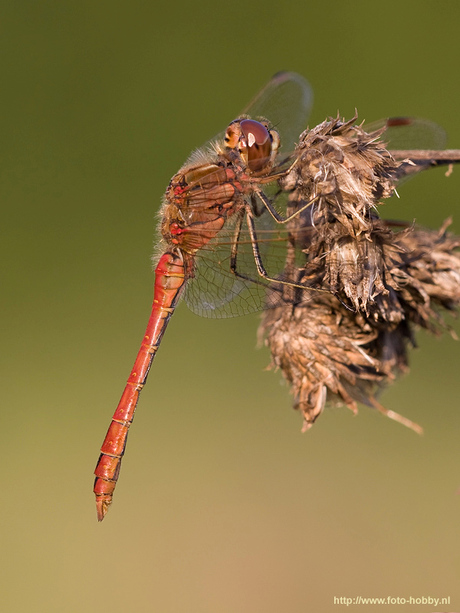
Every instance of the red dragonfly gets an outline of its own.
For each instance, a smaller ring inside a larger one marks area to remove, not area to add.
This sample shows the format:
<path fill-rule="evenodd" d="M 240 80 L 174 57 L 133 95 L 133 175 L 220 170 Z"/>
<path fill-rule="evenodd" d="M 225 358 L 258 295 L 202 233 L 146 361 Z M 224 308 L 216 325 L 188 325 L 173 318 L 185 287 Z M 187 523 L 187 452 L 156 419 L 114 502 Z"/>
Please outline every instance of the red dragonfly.
<path fill-rule="evenodd" d="M 161 238 L 156 268 L 152 311 L 138 355 L 102 446 L 95 472 L 95 490 L 98 521 L 103 519 L 111 503 L 137 402 L 165 330 L 181 295 L 194 313 L 211 317 L 233 316 L 270 306 L 266 288 L 275 289 L 269 295 L 281 296 L 280 285 L 298 286 L 293 280 L 282 276 L 288 238 L 287 223 L 312 203 L 307 203 L 290 215 L 286 214 L 287 195 L 280 192 L 278 181 L 295 165 L 294 142 L 305 126 L 312 101 L 311 89 L 304 78 L 294 73 L 283 72 L 275 75 L 237 119 L 231 122 L 223 136 L 211 141 L 192 155 L 170 182 L 163 201 L 160 226 Z M 368 132 L 385 125 L 384 140 L 390 143 L 396 158 L 412 160 L 401 167 L 401 177 L 435 164 L 456 161 L 436 150 L 444 147 L 444 133 L 435 123 L 398 117 L 369 127 Z M 411 146 L 431 151 L 414 151 Z"/>
<path fill-rule="evenodd" d="M 190 286 L 186 298 L 193 311 L 212 316 L 223 316 L 230 303 L 230 315 L 263 308 L 263 292 L 258 291 L 274 280 L 264 268 L 260 246 L 264 242 L 256 234 L 254 218 L 261 217 L 261 211 L 268 211 L 270 217 L 281 223 L 287 221 L 271 203 L 269 192 L 277 187 L 277 181 L 292 165 L 291 155 L 281 155 L 281 142 L 286 150 L 294 147 L 294 140 L 305 126 L 312 100 L 310 85 L 300 75 L 284 72 L 275 75 L 250 104 L 242 115 L 230 123 L 223 138 L 218 138 L 192 154 L 169 184 L 162 204 L 160 229 L 162 238 L 156 268 L 152 311 L 138 355 L 102 446 L 95 472 L 95 490 L 98 521 L 103 519 L 111 503 L 125 449 L 128 431 L 133 419 L 140 392 L 145 384 L 149 370 L 166 328 L 186 284 Z M 251 244 L 253 271 L 242 265 L 246 257 L 243 252 L 243 244 Z M 216 274 L 215 263 L 224 266 L 224 258 L 227 265 L 225 274 Z M 232 300 L 237 295 L 239 300 L 238 309 Z M 195 291 L 192 285 L 200 285 L 201 289 Z"/>

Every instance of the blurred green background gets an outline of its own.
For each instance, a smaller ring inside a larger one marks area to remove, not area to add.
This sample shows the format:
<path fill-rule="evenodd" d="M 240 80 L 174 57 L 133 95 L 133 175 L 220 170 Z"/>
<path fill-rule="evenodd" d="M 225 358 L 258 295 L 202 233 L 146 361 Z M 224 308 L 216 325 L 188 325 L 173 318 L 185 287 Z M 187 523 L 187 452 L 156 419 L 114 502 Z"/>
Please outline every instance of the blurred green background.
<path fill-rule="evenodd" d="M 268 350 L 254 350 L 258 315 L 219 321 L 199 319 L 181 305 L 169 328 L 140 401 L 114 503 L 103 524 L 97 524 L 91 485 L 99 448 L 133 362 L 150 311 L 153 280 L 151 264 L 157 212 L 165 186 L 192 149 L 225 127 L 275 71 L 288 68 L 307 76 L 316 91 L 311 126 L 339 110 L 347 118 L 357 109 L 364 120 L 405 113 L 430 118 L 447 128 L 450 146 L 460 147 L 460 4 L 456 2 L 239 2 L 78 2 L 1 2 L 1 145 L 2 266 L 1 333 L 2 409 L 0 567 L 0 610 L 11 612 L 184 612 L 215 613 L 339 611 L 333 597 L 451 597 L 450 606 L 405 606 L 404 611 L 460 610 L 460 465 L 457 445 L 460 429 L 458 374 L 460 346 L 448 337 L 438 340 L 421 336 L 412 357 L 412 373 L 383 394 L 382 403 L 423 425 L 423 438 L 364 407 L 355 419 L 347 409 L 329 409 L 306 436 L 279 374 L 267 373 Z M 400 196 L 386 205 L 386 214 L 437 227 L 452 213 L 459 233 L 460 171 L 447 178 L 438 170 L 423 174 L 401 188 Z M 389 610 L 384 606 L 370 605 L 359 610 Z"/>

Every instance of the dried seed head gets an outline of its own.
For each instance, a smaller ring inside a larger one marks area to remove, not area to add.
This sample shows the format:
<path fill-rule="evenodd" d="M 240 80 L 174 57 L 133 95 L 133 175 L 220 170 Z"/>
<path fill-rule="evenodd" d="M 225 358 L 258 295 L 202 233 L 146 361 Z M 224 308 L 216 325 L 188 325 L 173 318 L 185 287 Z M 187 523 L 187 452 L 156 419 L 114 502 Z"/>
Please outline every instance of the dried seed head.
<path fill-rule="evenodd" d="M 327 288 L 330 292 L 312 292 L 306 300 L 265 311 L 260 329 L 272 354 L 272 366 L 279 368 L 292 387 L 294 405 L 304 416 L 304 429 L 308 429 L 322 411 L 327 401 L 345 405 L 356 413 L 358 401 L 371 406 L 418 431 L 416 424 L 382 407 L 375 397 L 380 388 L 408 369 L 407 349 L 413 342 L 414 327 L 419 326 L 435 333 L 446 327 L 440 312 L 441 308 L 457 311 L 460 301 L 460 238 L 446 233 L 447 222 L 440 231 L 424 230 L 403 224 L 391 224 L 379 218 L 377 212 L 379 201 L 393 194 L 400 165 L 377 139 L 383 131 L 368 134 L 359 126 L 354 125 L 355 117 L 351 121 L 329 120 L 302 134 L 297 150 L 298 162 L 282 182 L 282 188 L 289 192 L 289 213 L 313 200 L 312 205 L 290 222 L 292 243 L 304 253 L 304 264 L 297 268 L 296 278 L 310 287 Z M 287 262 L 286 267 L 292 269 L 292 262 Z"/>

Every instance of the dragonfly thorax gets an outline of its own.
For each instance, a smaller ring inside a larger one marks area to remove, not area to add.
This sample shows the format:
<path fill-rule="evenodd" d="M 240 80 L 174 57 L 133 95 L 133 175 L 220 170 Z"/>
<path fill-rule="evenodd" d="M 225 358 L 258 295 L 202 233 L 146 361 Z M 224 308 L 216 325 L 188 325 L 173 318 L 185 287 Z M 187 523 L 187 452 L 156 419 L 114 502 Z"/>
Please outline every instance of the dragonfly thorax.
<path fill-rule="evenodd" d="M 166 192 L 162 210 L 161 233 L 167 244 L 178 247 L 184 252 L 193 253 L 202 248 L 221 230 L 227 218 L 232 215 L 243 205 L 242 188 L 236 178 L 232 169 L 216 164 L 204 164 L 200 166 L 186 166 L 173 177 Z"/>

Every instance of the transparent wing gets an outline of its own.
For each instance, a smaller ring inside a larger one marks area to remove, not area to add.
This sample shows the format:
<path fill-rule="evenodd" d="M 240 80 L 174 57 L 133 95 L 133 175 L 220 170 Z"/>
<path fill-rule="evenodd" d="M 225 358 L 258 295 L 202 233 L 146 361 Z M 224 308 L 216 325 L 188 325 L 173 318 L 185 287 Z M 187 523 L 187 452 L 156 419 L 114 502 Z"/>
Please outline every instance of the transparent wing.
<path fill-rule="evenodd" d="M 446 134 L 443 128 L 434 122 L 426 119 L 411 117 L 392 117 L 368 124 L 364 126 L 367 132 L 372 132 L 384 128 L 386 129 L 381 138 L 385 143 L 388 150 L 409 150 L 413 149 L 432 150 L 441 150 L 445 148 L 447 140 Z"/>
<path fill-rule="evenodd" d="M 221 231 L 218 236 L 208 243 L 206 247 L 197 253 L 193 278 L 188 281 L 185 292 L 185 300 L 188 307 L 195 313 L 201 316 L 216 318 L 236 316 L 264 309 L 264 302 L 268 283 L 259 277 L 255 264 L 251 240 L 245 220 L 237 238 L 235 234 L 237 217 L 227 221 L 225 230 Z M 236 275 L 231 268 L 231 251 L 236 242 Z"/>
<path fill-rule="evenodd" d="M 188 280 L 184 295 L 187 306 L 195 313 L 201 316 L 213 318 L 224 318 L 242 315 L 279 305 L 282 299 L 282 288 L 277 281 L 293 281 L 286 275 L 286 257 L 289 235 L 284 225 L 274 228 L 272 219 L 265 210 L 256 221 L 256 242 L 262 263 L 267 273 L 275 281 L 269 281 L 260 275 L 256 265 L 252 238 L 244 217 L 240 231 L 236 232 L 238 220 L 236 216 L 227 222 L 224 230 L 196 254 L 194 276 Z M 232 247 L 236 253 L 235 272 L 232 271 L 231 260 Z"/>
<path fill-rule="evenodd" d="M 297 73 L 284 71 L 276 74 L 271 79 L 250 102 L 241 113 L 232 117 L 229 122 L 244 114 L 256 119 L 262 117 L 269 120 L 273 127 L 279 132 L 281 144 L 281 151 L 283 155 L 293 150 L 300 134 L 306 127 L 307 121 L 313 104 L 313 91 L 307 80 Z M 224 141 L 225 129 L 207 142 L 197 151 L 208 151 L 214 149 L 213 144 L 217 141 Z"/>
<path fill-rule="evenodd" d="M 271 79 L 253 99 L 242 112 L 254 118 L 263 117 L 269 120 L 273 126 L 280 134 L 282 150 L 286 152 L 293 149 L 301 132 L 305 129 L 312 106 L 313 100 L 313 92 L 307 80 L 297 73 L 284 71 L 276 74 Z"/>

